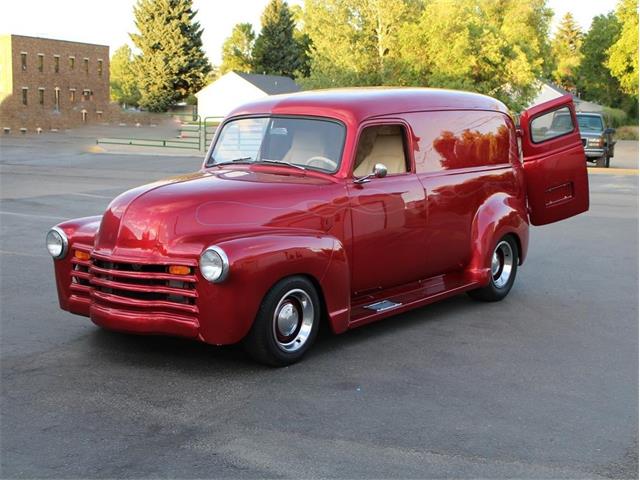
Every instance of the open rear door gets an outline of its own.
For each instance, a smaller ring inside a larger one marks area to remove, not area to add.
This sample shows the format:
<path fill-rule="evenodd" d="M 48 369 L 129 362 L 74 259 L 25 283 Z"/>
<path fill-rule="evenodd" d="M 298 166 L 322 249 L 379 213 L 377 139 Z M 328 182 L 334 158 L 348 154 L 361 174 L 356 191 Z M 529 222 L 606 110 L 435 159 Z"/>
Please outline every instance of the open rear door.
<path fill-rule="evenodd" d="M 535 106 L 523 112 L 520 117 L 521 141 L 526 182 L 530 220 L 532 225 L 544 225 L 568 218 L 588 210 L 589 206 L 589 193 L 586 161 L 571 95 L 567 95 Z"/>

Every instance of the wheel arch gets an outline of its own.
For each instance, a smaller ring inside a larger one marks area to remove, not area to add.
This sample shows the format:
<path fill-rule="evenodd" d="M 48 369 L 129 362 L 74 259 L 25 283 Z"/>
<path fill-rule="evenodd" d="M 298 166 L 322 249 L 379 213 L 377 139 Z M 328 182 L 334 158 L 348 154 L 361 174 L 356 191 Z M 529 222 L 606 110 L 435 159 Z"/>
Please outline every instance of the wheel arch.
<path fill-rule="evenodd" d="M 486 285 L 490 279 L 490 262 L 494 247 L 500 239 L 507 235 L 512 235 L 517 245 L 519 256 L 519 266 L 523 263 L 526 257 L 529 235 L 529 224 L 526 210 L 522 201 L 513 196 L 500 192 L 489 196 L 478 209 L 472 223 L 471 248 L 471 259 L 467 269 L 467 274 L 471 281 Z"/>
<path fill-rule="evenodd" d="M 310 232 L 276 232 L 257 236 L 240 238 L 218 243 L 230 259 L 229 278 L 220 284 L 202 283 L 201 331 L 203 340 L 209 343 L 224 344 L 239 342 L 249 332 L 260 306 L 268 292 L 281 280 L 293 276 L 302 276 L 310 280 L 316 289 L 332 331 L 337 334 L 347 329 L 350 297 L 349 270 L 345 248 L 335 237 Z"/>

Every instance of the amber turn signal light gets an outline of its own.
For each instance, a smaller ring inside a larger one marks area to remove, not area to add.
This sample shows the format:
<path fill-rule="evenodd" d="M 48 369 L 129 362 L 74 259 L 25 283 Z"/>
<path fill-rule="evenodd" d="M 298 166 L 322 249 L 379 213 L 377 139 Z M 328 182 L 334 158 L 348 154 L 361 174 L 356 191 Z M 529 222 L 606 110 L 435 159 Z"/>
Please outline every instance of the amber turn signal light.
<path fill-rule="evenodd" d="M 76 258 L 80 260 L 89 260 L 90 258 L 90 254 L 86 252 L 78 250 L 75 250 L 74 253 L 75 258 Z"/>
<path fill-rule="evenodd" d="M 169 273 L 177 275 L 186 275 L 190 274 L 191 270 L 191 268 L 187 266 L 176 265 L 173 265 L 169 266 Z"/>

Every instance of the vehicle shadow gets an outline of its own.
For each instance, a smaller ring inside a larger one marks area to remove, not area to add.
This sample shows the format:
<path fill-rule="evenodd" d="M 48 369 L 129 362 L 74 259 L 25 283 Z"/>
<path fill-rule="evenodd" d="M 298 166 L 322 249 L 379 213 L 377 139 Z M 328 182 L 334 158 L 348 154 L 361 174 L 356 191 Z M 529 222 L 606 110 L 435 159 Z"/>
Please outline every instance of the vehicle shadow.
<path fill-rule="evenodd" d="M 101 361 L 133 365 L 139 368 L 158 368 L 179 370 L 186 374 L 208 376 L 214 372 L 219 371 L 250 374 L 259 371 L 272 370 L 272 368 L 258 364 L 247 355 L 240 344 L 225 346 L 214 346 L 187 339 L 162 336 L 134 335 L 97 328 L 89 335 L 89 349 L 99 354 Z M 457 316 L 473 308 L 477 308 L 477 304 L 463 294 L 443 301 L 401 314 L 337 335 L 331 333 L 328 326 L 324 325 L 313 347 L 301 362 L 288 368 L 295 368 L 302 364 L 306 368 L 312 368 L 315 363 L 320 362 L 329 357 L 333 358 L 344 349 L 354 348 L 364 343 L 376 342 L 386 337 L 398 334 L 403 335 L 408 330 L 419 328 L 421 324 L 428 325 L 438 322 L 455 322 Z"/>

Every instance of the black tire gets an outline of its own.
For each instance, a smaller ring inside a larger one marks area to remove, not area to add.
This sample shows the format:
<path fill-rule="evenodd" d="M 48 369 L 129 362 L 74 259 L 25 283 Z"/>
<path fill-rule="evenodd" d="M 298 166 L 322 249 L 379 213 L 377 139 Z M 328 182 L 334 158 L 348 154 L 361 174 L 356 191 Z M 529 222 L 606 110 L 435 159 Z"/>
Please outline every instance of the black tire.
<path fill-rule="evenodd" d="M 598 167 L 604 168 L 608 166 L 607 163 L 607 156 L 605 155 L 602 156 L 597 158 L 595 163 L 597 168 Z"/>
<path fill-rule="evenodd" d="M 605 168 L 609 168 L 610 166 L 610 160 L 611 158 L 608 154 L 606 157 Z"/>
<path fill-rule="evenodd" d="M 494 253 L 492 257 L 491 280 L 487 286 L 477 289 L 468 292 L 468 295 L 475 300 L 489 302 L 500 301 L 506 297 L 514 284 L 517 272 L 519 257 L 519 250 L 516 242 L 512 235 L 507 235 L 500 240 L 494 248 Z M 508 259 L 510 262 L 510 267 L 506 281 L 502 275 L 508 273 L 505 271 Z M 495 255 L 498 255 L 499 269 L 494 269 Z M 506 254 L 510 250 L 511 259 Z M 505 242 L 508 246 L 504 246 Z"/>
<path fill-rule="evenodd" d="M 292 276 L 279 281 L 265 296 L 259 309 L 250 332 L 243 341 L 244 347 L 248 354 L 257 361 L 272 366 L 286 366 L 299 361 L 313 344 L 318 333 L 322 310 L 319 295 L 311 281 L 301 276 Z"/>

